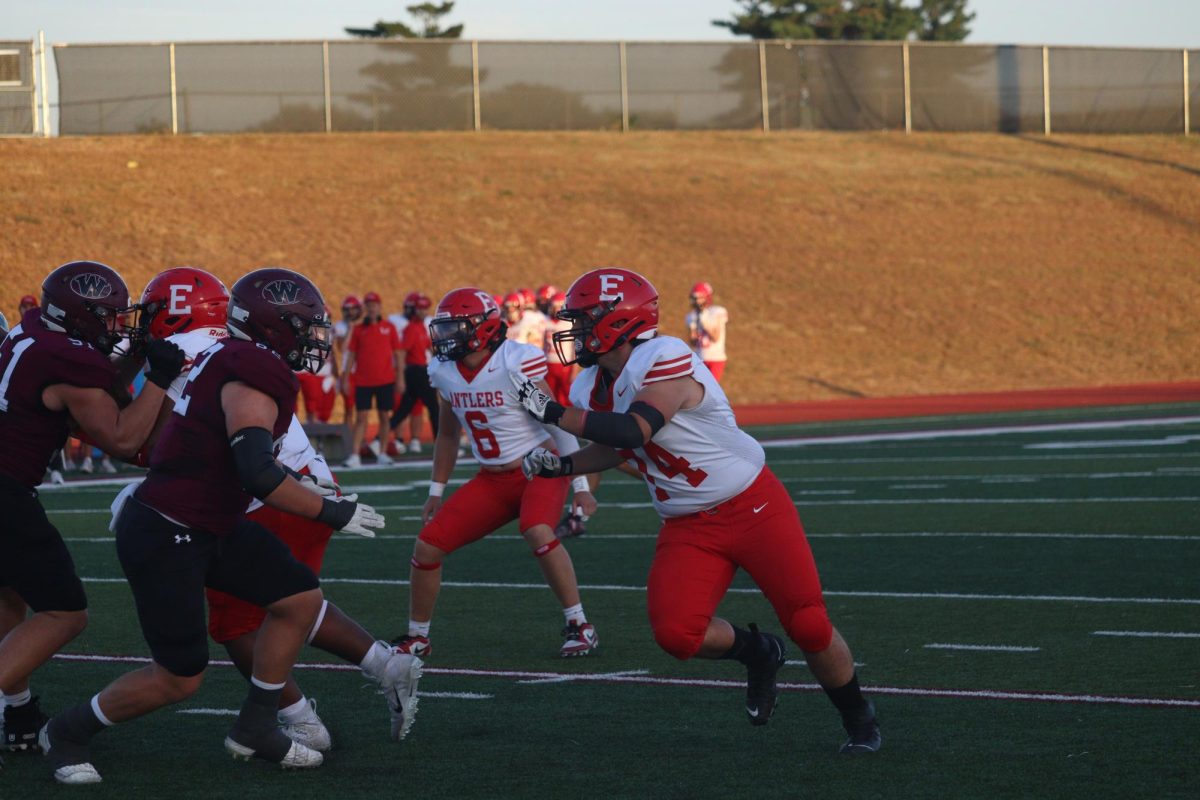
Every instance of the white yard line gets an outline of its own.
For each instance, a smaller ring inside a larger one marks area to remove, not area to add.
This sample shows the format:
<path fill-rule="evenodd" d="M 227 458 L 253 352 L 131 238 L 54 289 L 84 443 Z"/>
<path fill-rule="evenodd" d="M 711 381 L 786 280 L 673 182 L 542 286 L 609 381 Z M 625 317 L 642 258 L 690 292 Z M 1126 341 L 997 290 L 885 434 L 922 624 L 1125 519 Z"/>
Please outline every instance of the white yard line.
<path fill-rule="evenodd" d="M 1142 631 L 1094 631 L 1093 635 L 1099 636 L 1120 637 L 1149 638 L 1165 638 L 1200 639 L 1200 632 L 1164 632 Z"/>
<path fill-rule="evenodd" d="M 552 683 L 562 683 L 576 681 L 582 676 L 586 676 L 588 680 L 598 680 L 622 677 L 645 675 L 649 675 L 649 670 L 644 669 L 604 673 L 574 673 L 557 675 L 553 677 L 518 680 L 517 683 L 530 685 Z"/>
<path fill-rule="evenodd" d="M 955 643 L 930 643 L 922 646 L 927 649 L 969 651 L 1002 652 L 1036 652 L 1040 651 L 1041 647 L 1029 646 L 987 645 L 953 644 Z"/>
<path fill-rule="evenodd" d="M 1200 699 L 1126 696 L 1041 692 L 1037 693 L 1001 690 L 939 689 L 866 685 L 867 693 L 903 696 L 1095 704 L 1110 705 L 1200 708 Z M 564 673 L 556 672 L 425 667 L 425 676 L 453 676 L 487 678 L 543 679 L 570 677 L 576 682 L 665 686 L 744 689 L 745 680 L 690 679 L 607 673 Z M 83 654 L 57 654 L 55 660 L 73 662 L 146 664 L 150 660 L 144 657 Z M 346 664 L 299 664 L 294 665 L 297 669 L 348 672 L 360 672 L 357 666 Z M 780 682 L 779 689 L 792 691 L 822 691 L 818 684 Z M 212 666 L 233 666 L 230 661 L 211 661 Z"/>
<path fill-rule="evenodd" d="M 1158 439 L 1131 439 L 1076 441 L 1033 443 L 1023 445 L 1023 449 L 1034 450 L 1058 450 L 1136 447 L 1152 447 L 1171 446 L 1200 440 L 1200 436 L 1187 435 L 1166 436 Z"/>

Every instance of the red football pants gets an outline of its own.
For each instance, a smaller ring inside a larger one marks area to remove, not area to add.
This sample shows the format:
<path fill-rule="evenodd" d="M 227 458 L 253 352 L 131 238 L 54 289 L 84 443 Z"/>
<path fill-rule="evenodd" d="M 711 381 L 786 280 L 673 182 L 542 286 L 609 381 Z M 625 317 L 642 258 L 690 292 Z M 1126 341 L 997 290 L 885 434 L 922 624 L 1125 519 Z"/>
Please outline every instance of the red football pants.
<path fill-rule="evenodd" d="M 790 638 L 805 652 L 819 652 L 830 646 L 832 627 L 825 608 L 818 574 L 798 513 L 786 489 L 766 467 L 753 484 L 742 493 L 708 511 L 665 520 L 660 530 L 648 581 L 648 611 L 655 639 L 662 648 L 680 660 L 696 655 L 717 606 L 726 593 L 738 567 L 745 569 L 767 598 Z"/>
<path fill-rule="evenodd" d="M 555 400 L 566 407 L 570 407 L 570 391 L 572 380 L 573 366 L 553 363 L 549 363 L 546 381 L 553 393 Z"/>
<path fill-rule="evenodd" d="M 299 381 L 304 404 L 306 419 L 312 421 L 328 422 L 331 416 L 336 398 L 336 390 L 325 391 L 323 385 L 326 377 L 316 375 L 306 372 L 298 373 Z"/>
<path fill-rule="evenodd" d="M 519 525 L 522 532 L 540 524 L 552 527 L 558 522 L 567 494 L 568 478 L 538 478 L 528 481 L 520 468 L 497 474 L 483 470 L 452 494 L 438 510 L 434 517 L 421 531 L 418 538 L 446 553 L 453 551 L 482 538 L 515 519 L 519 519 Z"/>
<path fill-rule="evenodd" d="M 295 557 L 319 575 L 327 545 L 333 533 L 332 529 L 318 522 L 288 514 L 266 505 L 247 515 L 247 519 L 264 526 L 287 545 Z M 264 609 L 228 594 L 212 589 L 206 589 L 209 608 L 209 632 L 214 641 L 222 644 L 258 630 L 266 616 Z"/>

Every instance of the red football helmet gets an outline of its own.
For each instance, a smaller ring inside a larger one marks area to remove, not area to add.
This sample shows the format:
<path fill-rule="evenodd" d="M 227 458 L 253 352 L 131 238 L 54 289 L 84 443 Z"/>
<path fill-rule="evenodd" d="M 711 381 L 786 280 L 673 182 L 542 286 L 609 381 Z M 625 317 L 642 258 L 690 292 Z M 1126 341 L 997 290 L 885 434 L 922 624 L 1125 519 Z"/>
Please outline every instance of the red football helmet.
<path fill-rule="evenodd" d="M 507 327 L 500 317 L 500 309 L 488 293 L 473 287 L 454 289 L 440 301 L 430 325 L 433 352 L 440 361 L 457 361 L 472 353 L 488 348 L 494 351 L 505 340 Z"/>
<path fill-rule="evenodd" d="M 25 295 L 20 299 L 18 307 L 22 315 L 31 308 L 40 306 L 39 305 L 38 299 L 31 295 Z"/>
<path fill-rule="evenodd" d="M 713 286 L 707 282 L 699 282 L 694 285 L 691 290 L 690 295 L 693 304 L 701 308 L 705 307 L 711 303 L 713 298 L 714 292 Z"/>
<path fill-rule="evenodd" d="M 325 311 L 325 302 L 318 288 L 305 276 L 285 268 L 269 267 L 252 271 L 238 280 L 232 287 L 228 310 L 227 328 L 234 337 L 263 344 L 279 355 L 294 371 L 307 370 L 314 373 L 319 371 L 330 351 L 330 320 Z"/>
<path fill-rule="evenodd" d="M 504 296 L 501 306 L 503 316 L 506 322 L 511 323 L 517 322 L 521 317 L 523 300 L 519 289 Z"/>
<path fill-rule="evenodd" d="M 554 316 L 565 307 L 567 297 L 565 292 L 558 289 L 549 301 L 549 311 L 545 312 L 550 316 Z"/>
<path fill-rule="evenodd" d="M 373 291 L 368 291 L 365 295 L 363 299 L 365 303 L 375 302 L 376 303 L 382 303 L 381 296 L 377 292 Z"/>
<path fill-rule="evenodd" d="M 138 330 L 124 323 L 121 318 L 137 311 L 136 307 L 130 307 L 128 288 L 121 276 L 114 270 L 101 263 L 89 261 L 75 261 L 62 265 L 49 274 L 42 284 L 41 320 L 47 328 L 89 343 L 106 355 L 110 355 L 118 342 L 124 338 L 136 338 Z"/>
<path fill-rule="evenodd" d="M 355 295 L 347 295 L 344 299 L 341 306 L 344 318 L 353 321 L 359 320 L 363 315 L 363 304 L 359 297 Z"/>
<path fill-rule="evenodd" d="M 200 327 L 225 327 L 229 292 L 221 281 L 206 271 L 192 267 L 179 267 L 162 271 L 146 285 L 141 297 L 141 327 L 148 331 L 152 338 L 160 339 Z"/>
<path fill-rule="evenodd" d="M 531 309 L 536 307 L 537 297 L 533 290 L 527 287 L 516 289 L 516 293 L 519 295 L 522 309 Z"/>
<path fill-rule="evenodd" d="M 578 363 L 585 367 L 594 365 L 600 355 L 608 352 L 631 340 L 645 340 L 656 336 L 659 315 L 657 290 L 646 278 L 636 272 L 619 268 L 602 268 L 588 272 L 576 280 L 567 291 L 565 308 L 557 314 L 558 318 L 571 323 L 571 328 L 552 334 L 557 354 L 564 364 Z"/>
<path fill-rule="evenodd" d="M 419 310 L 426 310 L 431 307 L 432 303 L 429 297 L 421 292 L 414 291 L 409 293 L 405 298 L 404 303 L 404 311 L 407 316 Z"/>

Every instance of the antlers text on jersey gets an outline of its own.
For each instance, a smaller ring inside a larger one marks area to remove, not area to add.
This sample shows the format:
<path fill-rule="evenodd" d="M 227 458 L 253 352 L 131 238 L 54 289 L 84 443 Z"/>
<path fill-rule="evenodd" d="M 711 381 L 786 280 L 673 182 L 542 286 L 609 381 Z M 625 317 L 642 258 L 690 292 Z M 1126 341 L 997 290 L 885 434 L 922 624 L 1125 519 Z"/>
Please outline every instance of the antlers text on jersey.
<path fill-rule="evenodd" d="M 503 391 L 469 392 L 451 392 L 450 402 L 453 408 L 473 409 L 501 407 L 505 405 Z"/>

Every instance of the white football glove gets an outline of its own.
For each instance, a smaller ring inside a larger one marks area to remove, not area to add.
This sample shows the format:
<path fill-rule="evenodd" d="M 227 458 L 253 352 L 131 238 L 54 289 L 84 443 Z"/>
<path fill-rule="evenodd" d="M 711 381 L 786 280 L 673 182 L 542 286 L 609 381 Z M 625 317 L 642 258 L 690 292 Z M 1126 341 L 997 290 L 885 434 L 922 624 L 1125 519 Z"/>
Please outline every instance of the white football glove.
<path fill-rule="evenodd" d="M 562 476 L 562 458 L 552 451 L 538 447 L 526 454 L 522 460 L 522 470 L 527 480 L 532 480 L 536 477 L 552 478 Z"/>
<path fill-rule="evenodd" d="M 516 372 L 510 372 L 510 378 L 516 390 L 518 400 L 532 417 L 540 422 L 546 423 L 546 411 L 549 404 L 559 405 L 552 397 L 538 387 L 536 383 L 524 375 Z"/>
<path fill-rule="evenodd" d="M 307 490 L 321 497 L 336 497 L 340 489 L 339 484 L 329 479 L 321 478 L 311 474 L 302 474 L 295 479 Z"/>
<path fill-rule="evenodd" d="M 385 525 L 385 520 L 383 516 L 375 511 L 373 507 L 357 502 L 358 494 L 352 494 L 340 497 L 327 499 L 327 502 L 339 503 L 350 503 L 355 505 L 354 513 L 350 520 L 339 529 L 342 532 L 358 535 L 368 539 L 376 536 L 374 529 L 382 529 Z"/>

